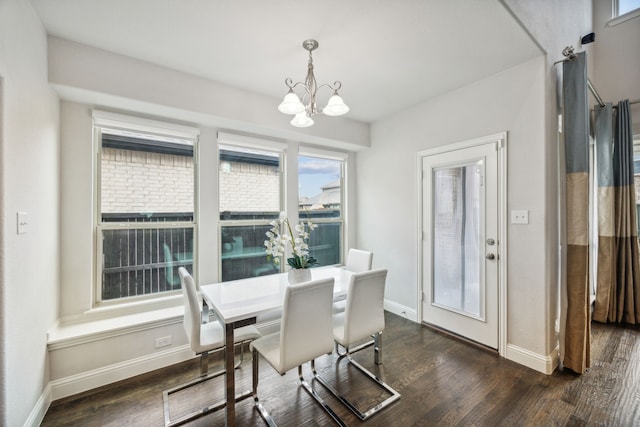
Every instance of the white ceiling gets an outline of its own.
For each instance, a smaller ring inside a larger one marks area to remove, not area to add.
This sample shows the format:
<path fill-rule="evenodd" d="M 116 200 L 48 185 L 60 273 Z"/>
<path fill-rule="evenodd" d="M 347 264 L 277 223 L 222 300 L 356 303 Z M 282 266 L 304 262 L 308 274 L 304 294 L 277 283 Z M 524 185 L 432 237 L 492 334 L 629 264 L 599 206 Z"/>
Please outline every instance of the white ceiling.
<path fill-rule="evenodd" d="M 305 80 L 308 53 L 301 46 L 304 39 L 315 38 L 321 46 L 313 54 L 317 84 L 342 81 L 341 95 L 351 108 L 349 118 L 370 122 L 523 62 L 542 53 L 499 0 L 270 0 L 31 0 L 49 34 L 79 42 L 271 96 L 276 105 L 286 92 L 284 79 L 289 76 L 295 81 Z"/>

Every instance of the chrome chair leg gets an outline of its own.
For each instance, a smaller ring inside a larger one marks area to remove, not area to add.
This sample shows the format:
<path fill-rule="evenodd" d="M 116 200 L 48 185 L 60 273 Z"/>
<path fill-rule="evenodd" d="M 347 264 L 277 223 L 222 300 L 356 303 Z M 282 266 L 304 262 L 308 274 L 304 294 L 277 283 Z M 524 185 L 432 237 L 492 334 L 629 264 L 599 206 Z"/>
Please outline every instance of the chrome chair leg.
<path fill-rule="evenodd" d="M 259 358 L 257 350 L 254 349 L 252 353 L 252 393 L 254 400 L 254 404 L 260 415 L 268 426 L 273 427 L 277 427 L 277 425 L 266 409 L 259 400 L 257 390 L 259 376 L 258 371 L 258 360 Z M 324 410 L 339 426 L 344 427 L 348 427 L 337 414 L 333 410 L 317 393 L 305 379 L 302 373 L 302 365 L 298 365 L 298 371 L 299 383 L 305 390 Z M 315 371 L 314 359 L 311 361 L 312 371 Z"/>
<path fill-rule="evenodd" d="M 208 374 L 208 352 L 202 352 L 200 356 L 200 375 L 203 376 L 207 376 Z"/>
<path fill-rule="evenodd" d="M 225 370 L 223 369 L 212 373 L 208 373 L 208 352 L 202 352 L 200 359 L 200 376 L 197 378 L 188 382 L 163 391 L 163 409 L 164 413 L 165 427 L 172 427 L 181 425 L 207 414 L 224 408 L 226 403 L 224 400 L 207 406 L 194 411 L 174 420 L 170 419 L 169 397 L 173 394 L 188 388 L 225 374 Z M 246 392 L 236 397 L 236 402 L 251 396 L 251 394 Z M 234 369 L 238 369 L 243 362 L 243 351 L 240 356 L 240 360 L 234 365 Z M 242 352 L 244 343 L 240 343 L 241 350 Z"/>
<path fill-rule="evenodd" d="M 314 399 L 337 424 L 342 427 L 346 427 L 347 425 L 320 396 L 311 386 L 302 375 L 302 368 L 301 364 L 298 368 L 298 373 L 300 385 L 302 385 L 309 395 L 314 398 Z M 316 369 L 315 368 L 315 360 L 311 360 L 311 369 L 315 376 Z"/>
<path fill-rule="evenodd" d="M 210 405 L 187 414 L 177 419 L 172 420 L 170 416 L 169 400 L 169 396 L 180 391 L 220 376 L 224 374 L 225 370 L 221 370 L 208 374 L 206 374 L 186 383 L 167 390 L 163 390 L 163 403 L 165 427 L 172 427 L 180 425 L 206 414 L 223 408 L 226 405 L 224 401 Z"/>
<path fill-rule="evenodd" d="M 375 333 L 371 336 L 373 339 L 357 346 L 353 348 L 345 348 L 345 352 L 343 353 L 340 352 L 340 346 L 336 341 L 335 346 L 335 350 L 339 357 L 340 358 L 346 357 L 348 354 L 352 354 L 364 349 L 370 346 L 374 345 L 374 361 L 376 365 L 382 364 L 382 332 Z"/>
<path fill-rule="evenodd" d="M 259 400 L 257 390 L 258 383 L 259 377 L 259 356 L 257 350 L 253 348 L 252 355 L 252 395 L 254 399 L 254 405 L 258 411 L 260 415 L 268 426 L 272 427 L 276 427 L 277 425 L 271 416 L 263 405 Z"/>
<path fill-rule="evenodd" d="M 357 408 L 354 403 L 341 394 L 332 386 L 323 379 L 317 372 L 312 364 L 312 371 L 314 378 L 328 390 L 333 396 L 339 400 L 353 412 L 360 420 L 364 421 L 391 404 L 402 396 L 395 390 L 367 369 L 351 358 L 351 353 L 347 347 L 345 355 L 340 357 L 346 357 L 348 362 L 391 395 L 383 401 L 364 411 Z M 339 357 L 338 364 L 340 359 Z"/>

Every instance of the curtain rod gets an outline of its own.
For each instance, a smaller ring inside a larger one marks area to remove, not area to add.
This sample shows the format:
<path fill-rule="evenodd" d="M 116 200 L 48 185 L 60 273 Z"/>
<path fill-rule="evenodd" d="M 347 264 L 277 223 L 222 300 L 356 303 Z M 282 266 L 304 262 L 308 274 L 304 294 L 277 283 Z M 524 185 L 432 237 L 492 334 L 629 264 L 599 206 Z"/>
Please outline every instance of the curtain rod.
<path fill-rule="evenodd" d="M 553 64 L 554 66 L 558 64 L 573 60 L 576 56 L 574 50 L 572 46 L 568 46 L 561 53 L 567 58 L 562 60 L 557 61 Z M 587 78 L 587 82 L 588 88 L 596 100 L 600 107 L 604 107 L 606 105 L 602 99 L 588 77 Z M 637 99 L 629 100 L 629 104 L 633 104 L 640 103 L 640 98 Z M 614 104 L 613 108 L 618 108 Z"/>
<path fill-rule="evenodd" d="M 589 89 L 598 103 L 600 107 L 604 107 L 606 105 L 605 104 L 594 87 L 589 78 L 587 78 L 587 84 Z"/>
<path fill-rule="evenodd" d="M 587 81 L 588 87 L 591 92 L 601 108 L 605 106 L 605 104 L 593 85 L 589 79 L 587 77 Z M 629 100 L 629 105 L 633 104 L 640 103 L 640 97 L 639 99 Z M 617 108 L 617 105 L 613 105 L 612 108 Z"/>

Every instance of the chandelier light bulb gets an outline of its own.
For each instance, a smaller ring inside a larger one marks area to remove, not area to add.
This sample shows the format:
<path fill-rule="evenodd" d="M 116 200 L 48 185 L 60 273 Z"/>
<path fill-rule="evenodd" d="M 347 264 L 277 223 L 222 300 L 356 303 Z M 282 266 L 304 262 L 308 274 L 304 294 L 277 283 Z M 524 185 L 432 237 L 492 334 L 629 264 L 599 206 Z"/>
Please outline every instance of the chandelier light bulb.
<path fill-rule="evenodd" d="M 345 104 L 343 100 L 340 96 L 336 91 L 330 98 L 326 106 L 323 110 L 323 114 L 330 116 L 338 116 L 346 114 L 349 110 L 349 107 Z"/>
<path fill-rule="evenodd" d="M 304 82 L 293 83 L 292 79 L 286 78 L 285 83 L 289 90 L 281 104 L 278 106 L 278 110 L 284 114 L 295 115 L 290 124 L 297 127 L 308 127 L 314 124 L 313 116 L 317 114 L 324 114 L 330 116 L 338 116 L 346 114 L 349 110 L 349 108 L 337 92 L 341 87 L 341 81 L 336 81 L 332 84 L 327 84 L 317 85 L 313 70 L 314 68 L 313 64 L 312 51 L 318 48 L 319 44 L 316 40 L 308 39 L 303 42 L 302 47 L 309 52 L 309 56 L 307 68 L 307 75 Z M 333 92 L 325 108 L 321 110 L 316 106 L 318 88 L 326 87 Z M 294 88 L 300 86 L 305 90 L 302 99 L 294 92 Z M 305 103 L 301 102 L 305 99 Z"/>
<path fill-rule="evenodd" d="M 291 88 L 285 96 L 282 102 L 278 107 L 279 111 L 285 114 L 294 115 L 305 111 L 305 108 L 300 99 L 293 91 Z"/>
<path fill-rule="evenodd" d="M 303 112 L 296 114 L 294 118 L 291 120 L 290 124 L 296 127 L 304 128 L 305 127 L 309 127 L 313 125 L 314 124 L 314 120 L 310 117 L 303 110 Z"/>

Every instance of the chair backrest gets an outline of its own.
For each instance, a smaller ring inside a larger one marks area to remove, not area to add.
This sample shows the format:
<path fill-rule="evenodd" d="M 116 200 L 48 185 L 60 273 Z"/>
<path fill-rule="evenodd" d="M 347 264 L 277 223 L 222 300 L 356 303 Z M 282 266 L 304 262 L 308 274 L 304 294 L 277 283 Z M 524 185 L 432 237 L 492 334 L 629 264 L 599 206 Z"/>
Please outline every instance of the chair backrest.
<path fill-rule="evenodd" d="M 286 290 L 281 323 L 280 340 L 280 365 L 277 370 L 281 373 L 314 359 L 324 354 L 332 352 L 333 346 L 333 329 L 332 314 L 334 279 L 328 278 L 288 286 Z"/>
<path fill-rule="evenodd" d="M 200 338 L 201 316 L 200 307 L 198 302 L 195 284 L 193 278 L 184 267 L 180 267 L 178 271 L 179 273 L 184 301 L 184 316 L 183 325 L 191 346 L 194 351 L 200 346 Z"/>
<path fill-rule="evenodd" d="M 371 270 L 372 266 L 372 262 L 373 254 L 372 252 L 356 249 L 351 248 L 348 253 L 345 268 L 347 270 L 356 273 Z"/>
<path fill-rule="evenodd" d="M 384 292 L 386 281 L 387 269 L 378 269 L 359 273 L 354 273 L 351 277 L 348 290 L 344 316 L 344 339 L 346 343 L 350 344 L 366 338 L 375 333 L 380 332 L 385 328 L 384 309 Z"/>

